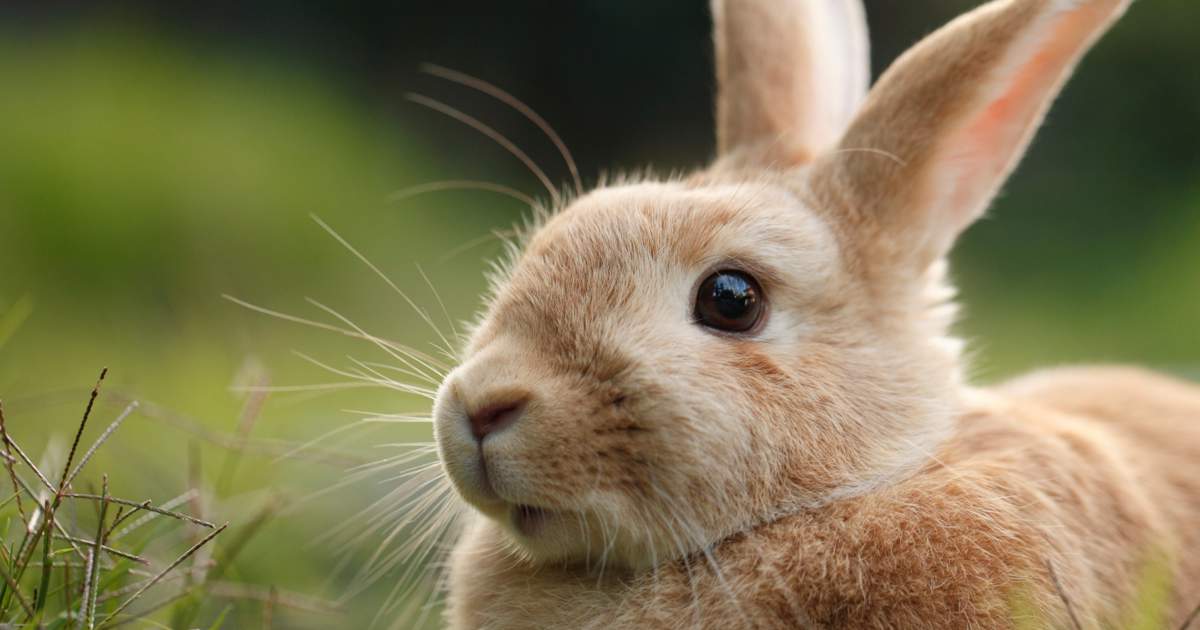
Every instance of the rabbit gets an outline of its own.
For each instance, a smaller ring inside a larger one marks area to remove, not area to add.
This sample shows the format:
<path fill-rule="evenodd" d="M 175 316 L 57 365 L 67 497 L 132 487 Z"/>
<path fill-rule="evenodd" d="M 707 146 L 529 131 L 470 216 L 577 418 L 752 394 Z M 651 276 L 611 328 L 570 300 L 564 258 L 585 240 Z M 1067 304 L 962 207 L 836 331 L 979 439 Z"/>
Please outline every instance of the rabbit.
<path fill-rule="evenodd" d="M 1131 367 L 1066 367 L 1039 372 L 987 389 L 968 384 L 962 344 L 950 334 L 956 313 L 945 260 L 957 236 L 984 213 L 1081 56 L 1128 7 L 1129 0 L 992 0 L 918 42 L 870 88 L 865 13 L 858 0 L 714 0 L 717 156 L 708 168 L 687 176 L 614 180 L 569 201 L 534 226 L 500 278 L 455 367 L 438 387 L 433 413 L 438 455 L 448 479 L 471 512 L 447 560 L 445 621 L 450 628 L 903 628 L 1124 627 L 1147 580 L 1168 585 L 1160 621 L 1179 625 L 1200 596 L 1200 386 Z"/>

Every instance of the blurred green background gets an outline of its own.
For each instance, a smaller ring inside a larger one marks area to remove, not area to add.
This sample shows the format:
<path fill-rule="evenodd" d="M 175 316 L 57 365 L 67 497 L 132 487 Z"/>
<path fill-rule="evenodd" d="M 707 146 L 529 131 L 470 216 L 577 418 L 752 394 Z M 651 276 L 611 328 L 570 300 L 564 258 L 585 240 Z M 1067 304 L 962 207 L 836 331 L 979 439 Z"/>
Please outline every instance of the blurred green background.
<path fill-rule="evenodd" d="M 349 465 L 395 453 L 385 445 L 428 437 L 421 426 L 378 425 L 325 440 L 328 457 L 281 461 L 251 454 L 239 460 L 232 483 L 221 484 L 228 443 L 241 437 L 276 453 L 360 418 L 347 410 L 427 411 L 422 398 L 372 389 L 273 392 L 251 426 L 239 425 L 248 383 L 285 386 L 345 381 L 296 355 L 302 353 L 339 367 L 388 358 L 368 343 L 256 314 L 222 299 L 224 293 L 301 317 L 337 321 L 305 298 L 330 306 L 370 332 L 427 349 L 436 336 L 389 287 L 309 218 L 318 214 L 448 328 L 438 296 L 453 320 L 468 319 L 478 305 L 485 268 L 501 249 L 488 235 L 523 216 L 520 202 L 482 192 L 445 192 L 389 202 L 392 191 L 438 179 L 487 179 L 535 194 L 538 182 L 488 139 L 402 99 L 407 90 L 433 95 L 491 123 L 565 183 L 567 175 L 550 144 L 518 115 L 477 93 L 417 73 L 418 62 L 434 61 L 493 81 L 526 101 L 556 126 L 577 155 L 587 182 L 603 171 L 650 165 L 663 172 L 703 165 L 711 156 L 711 55 L 705 2 L 652 1 L 381 3 L 312 4 L 219 2 L 179 6 L 143 1 L 105 8 L 91 3 L 5 3 L 0 9 L 0 391 L 12 431 L 31 451 L 68 438 L 100 367 L 112 369 L 98 417 L 107 423 L 128 397 L 158 405 L 132 419 L 96 459 L 128 496 L 163 499 L 183 492 L 191 466 L 207 481 L 214 519 L 238 521 L 274 500 L 285 506 L 236 561 L 234 579 L 336 600 L 354 578 L 338 561 L 369 556 L 379 542 L 312 542 L 356 514 L 390 489 L 387 474 L 305 503 L 303 496 L 344 479 Z M 961 333 L 972 341 L 977 379 L 984 383 L 1039 365 L 1073 362 L 1134 362 L 1200 377 L 1200 4 L 1183 0 L 1141 1 L 1081 66 L 1017 174 L 985 220 L 969 232 L 954 255 L 965 304 Z M 878 70 L 922 35 L 974 2 L 867 0 Z M 387 579 L 351 599 L 342 618 L 283 610 L 275 615 L 276 627 L 367 627 L 391 589 Z M 239 600 L 229 627 L 257 627 L 261 606 Z"/>

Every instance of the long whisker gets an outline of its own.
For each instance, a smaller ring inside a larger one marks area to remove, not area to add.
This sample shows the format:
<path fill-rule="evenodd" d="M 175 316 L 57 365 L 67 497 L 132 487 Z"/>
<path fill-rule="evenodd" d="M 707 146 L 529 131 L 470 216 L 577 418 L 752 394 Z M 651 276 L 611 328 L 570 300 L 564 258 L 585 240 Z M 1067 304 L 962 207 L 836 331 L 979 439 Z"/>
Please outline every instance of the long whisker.
<path fill-rule="evenodd" d="M 682 515 L 682 511 L 674 499 L 660 489 L 656 483 L 653 487 L 663 501 L 673 522 L 678 523 L 682 528 L 685 536 L 692 545 L 699 548 L 729 600 L 744 620 L 749 621 L 739 599 L 724 575 L 711 549 L 711 545 L 705 543 L 701 536 L 692 526 L 689 520 Z"/>
<path fill-rule="evenodd" d="M 253 311 L 285 321 L 301 324 L 315 328 L 336 332 L 345 336 L 369 341 L 385 350 L 388 354 L 399 360 L 404 361 L 395 354 L 402 353 L 424 365 L 436 374 L 439 378 L 449 371 L 449 367 L 440 361 L 424 353 L 394 341 L 369 334 L 361 329 L 352 330 L 323 322 L 308 319 L 273 310 L 248 302 L 227 294 L 222 294 L 223 298 L 233 303 Z"/>
<path fill-rule="evenodd" d="M 349 359 L 361 368 L 362 372 L 355 372 L 365 378 L 375 382 L 385 383 L 390 387 L 398 391 L 417 394 L 425 397 L 432 401 L 436 399 L 436 390 L 422 387 L 393 379 L 388 377 L 377 370 L 350 356 Z"/>
<path fill-rule="evenodd" d="M 532 206 L 536 204 L 535 200 L 530 196 L 513 188 L 492 182 L 473 180 L 445 180 L 421 184 L 402 189 L 388 196 L 388 200 L 392 202 L 398 202 L 409 198 L 428 193 L 455 190 L 479 190 L 497 193 L 513 198 L 527 205 Z"/>
<path fill-rule="evenodd" d="M 687 575 L 691 594 L 693 609 L 693 627 L 701 627 L 701 603 L 698 592 L 696 578 L 689 558 L 690 552 L 681 540 L 676 530 L 676 525 L 680 524 L 671 503 L 666 503 L 667 512 L 666 531 L 677 550 Z M 667 496 L 654 480 L 651 480 L 651 487 L 661 497 Z"/>
<path fill-rule="evenodd" d="M 408 489 L 401 508 L 381 513 L 375 519 L 376 523 L 366 535 L 371 536 L 377 531 L 387 527 L 387 523 L 398 514 L 405 513 L 404 519 L 392 527 L 371 557 L 364 563 L 350 588 L 352 592 L 372 583 L 407 557 L 417 553 L 417 558 L 409 558 L 411 562 L 405 576 L 400 578 L 398 582 L 406 582 L 421 565 L 439 550 L 438 545 L 424 544 L 436 538 L 439 527 L 428 527 L 436 524 L 446 513 L 451 501 L 451 489 L 439 475 L 425 480 L 413 479 L 417 484 Z M 414 534 L 402 543 L 400 536 L 405 533 Z M 392 495 L 393 502 L 397 496 Z"/>
<path fill-rule="evenodd" d="M 431 63 L 426 63 L 419 66 L 423 72 L 482 92 L 502 102 L 520 113 L 533 123 L 549 138 L 565 161 L 574 183 L 577 194 L 583 195 L 583 186 L 576 163 L 571 153 L 559 135 L 548 122 L 527 105 L 516 97 L 492 84 L 461 72 Z"/>
<path fill-rule="evenodd" d="M 414 383 L 410 383 L 392 378 L 382 373 L 377 368 L 381 367 L 407 375 L 412 375 L 411 370 L 398 369 L 394 366 L 388 366 L 360 360 L 352 356 L 347 355 L 347 359 L 356 365 L 363 371 L 368 372 L 376 377 L 380 380 L 399 385 L 404 389 L 417 388 L 424 390 L 436 395 L 436 390 L 440 386 L 440 382 L 431 382 L 432 388 L 426 388 Z"/>
<path fill-rule="evenodd" d="M 460 333 L 457 327 L 437 289 L 419 263 L 416 268 L 433 295 L 438 305 L 450 328 L 450 330 L 456 341 L 462 341 L 463 337 Z"/>
<path fill-rule="evenodd" d="M 284 393 L 318 391 L 351 389 L 370 388 L 376 387 L 388 389 L 389 385 L 351 376 L 356 380 L 348 382 L 337 382 L 291 385 L 259 386 L 248 386 L 230 387 L 231 391 L 242 393 L 256 392 L 261 393 Z"/>
<path fill-rule="evenodd" d="M 439 258 L 438 263 L 444 263 L 452 259 L 456 256 L 468 250 L 491 241 L 496 240 L 502 241 L 516 237 L 519 234 L 513 230 L 494 230 L 488 234 L 478 237 L 449 250 Z"/>
<path fill-rule="evenodd" d="M 439 595 L 448 589 L 448 568 L 446 564 L 438 561 L 435 565 L 430 591 L 422 607 L 422 614 L 417 619 L 413 627 L 420 628 L 425 627 L 426 621 L 436 608 L 435 604 Z M 446 537 L 446 532 L 451 530 L 457 520 L 457 513 L 453 513 L 447 521 L 443 531 L 439 537 L 439 542 Z M 400 630 L 404 618 L 398 618 L 393 626 L 394 630 Z"/>
<path fill-rule="evenodd" d="M 696 578 L 685 546 L 677 535 L 672 521 L 668 525 L 667 532 L 675 546 L 679 554 L 679 558 L 683 563 L 688 578 L 689 588 L 693 605 L 692 625 L 697 628 L 701 627 L 701 601 L 700 601 Z"/>
<path fill-rule="evenodd" d="M 368 365 L 377 368 L 396 372 L 403 375 L 412 377 L 427 383 L 437 388 L 441 383 L 437 380 L 404 366 L 398 366 L 385 363 L 370 361 L 361 361 L 364 365 Z M 359 360 L 355 359 L 356 363 Z"/>
<path fill-rule="evenodd" d="M 423 545 L 424 539 L 430 538 L 431 531 L 423 526 L 440 515 L 444 506 L 452 500 L 449 488 L 441 478 L 429 479 L 434 485 L 421 484 L 425 487 L 416 489 L 421 494 L 408 502 L 406 518 L 408 522 L 402 522 L 392 528 L 391 533 L 385 537 L 378 550 L 364 565 L 362 579 L 368 583 L 372 582 L 406 556 L 419 553 L 422 559 L 427 558 L 438 551 L 437 545 Z M 388 549 L 392 542 L 399 542 L 398 536 L 409 529 L 423 530 L 409 540 L 398 544 L 394 549 Z"/>
<path fill-rule="evenodd" d="M 406 96 L 409 100 L 450 117 L 478 131 L 503 147 L 524 164 L 540 181 L 548 192 L 555 206 L 561 205 L 561 195 L 556 189 L 547 175 L 530 157 L 507 138 L 484 123 L 452 107 L 434 99 L 414 93 L 410 93 Z"/>
<path fill-rule="evenodd" d="M 415 362 L 433 371 L 439 377 L 444 376 L 444 372 L 438 374 L 436 368 L 441 367 L 448 372 L 448 368 L 439 362 L 435 364 L 436 360 L 423 353 L 404 347 L 383 343 L 372 336 L 367 335 L 368 338 L 375 342 L 378 347 L 394 359 L 404 361 L 403 354 Z M 309 303 L 338 319 L 359 333 L 366 335 L 365 331 L 356 324 L 335 310 L 311 298 L 305 298 Z"/>
<path fill-rule="evenodd" d="M 271 460 L 271 464 L 277 464 L 285 460 L 290 459 L 318 445 L 319 443 L 362 425 L 363 421 L 360 420 L 353 423 L 345 424 L 328 431 L 294 447 Z"/>
<path fill-rule="evenodd" d="M 361 414 L 365 417 L 359 422 L 367 423 L 400 424 L 432 424 L 433 420 L 431 415 L 425 414 L 372 413 L 367 411 L 355 410 L 345 410 L 349 413 L 356 414 Z"/>
<path fill-rule="evenodd" d="M 419 535 L 402 547 L 399 554 L 393 554 L 384 561 L 387 565 L 396 566 L 404 556 L 409 555 L 419 549 L 424 549 L 417 557 L 409 560 L 410 564 L 397 581 L 397 585 L 381 613 L 385 614 L 394 610 L 405 601 L 411 599 L 412 592 L 422 583 L 417 578 L 421 568 L 429 564 L 440 564 L 432 561 L 434 553 L 442 550 L 442 543 L 448 539 L 455 530 L 460 512 L 450 498 L 447 487 L 421 518 L 419 525 L 425 529 L 424 533 Z M 399 586 L 407 582 L 411 585 L 400 590 Z M 436 591 L 430 594 L 430 599 L 435 595 Z"/>
<path fill-rule="evenodd" d="M 293 499 L 289 507 L 284 509 L 280 514 L 286 514 L 298 511 L 301 507 L 329 494 L 361 481 L 379 471 L 379 462 L 371 462 L 349 468 L 345 477 L 330 485 L 319 489 L 297 499 Z M 406 454 L 382 460 L 386 462 L 384 466 L 394 465 L 399 466 L 421 457 L 435 452 L 436 446 L 430 446 L 417 449 Z M 328 531 L 317 538 L 312 544 L 319 544 L 323 541 L 337 536 L 341 530 L 359 524 L 348 520 Z M 380 502 L 386 501 L 388 497 L 384 497 Z"/>
<path fill-rule="evenodd" d="M 333 374 L 346 377 L 367 385 L 384 387 L 405 393 L 417 395 L 432 400 L 436 393 L 431 389 L 405 383 L 388 378 L 377 373 L 370 375 L 360 372 L 338 369 L 300 352 L 294 352 L 298 357 Z"/>
<path fill-rule="evenodd" d="M 450 348 L 451 344 L 427 313 L 421 308 L 380 269 L 332 228 L 315 214 L 310 214 L 310 218 L 326 231 L 381 279 L 413 309 L 418 315 L 432 330 L 439 338 L 446 347 L 443 352 L 453 361 L 453 356 Z"/>

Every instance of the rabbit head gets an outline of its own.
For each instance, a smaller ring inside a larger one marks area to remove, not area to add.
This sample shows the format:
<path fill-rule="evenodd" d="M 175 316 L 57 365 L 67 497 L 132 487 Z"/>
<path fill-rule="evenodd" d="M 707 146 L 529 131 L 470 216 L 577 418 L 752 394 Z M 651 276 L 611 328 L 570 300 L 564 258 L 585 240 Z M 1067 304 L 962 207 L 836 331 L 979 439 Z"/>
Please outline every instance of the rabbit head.
<path fill-rule="evenodd" d="M 462 364 L 445 379 L 435 403 L 435 424 L 441 460 L 459 494 L 501 530 L 514 549 L 536 562 L 599 563 L 635 568 L 704 550 L 719 540 L 786 514 L 886 484 L 922 464 L 950 428 L 963 391 L 958 344 L 947 335 L 953 315 L 943 262 L 957 235 L 980 216 L 1020 157 L 1051 101 L 1086 48 L 1128 5 L 1124 0 L 1001 0 L 982 6 L 933 34 L 901 57 L 870 91 L 865 20 L 858 0 L 715 0 L 718 159 L 703 172 L 667 181 L 627 181 L 601 187 L 573 201 L 535 228 L 503 277 L 463 353 Z"/>

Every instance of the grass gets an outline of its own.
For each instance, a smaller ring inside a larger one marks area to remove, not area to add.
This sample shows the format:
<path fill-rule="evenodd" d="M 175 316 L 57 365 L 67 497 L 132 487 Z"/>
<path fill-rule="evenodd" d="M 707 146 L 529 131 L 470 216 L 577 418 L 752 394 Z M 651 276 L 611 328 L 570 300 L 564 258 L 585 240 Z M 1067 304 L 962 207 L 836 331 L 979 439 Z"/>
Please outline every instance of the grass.
<path fill-rule="evenodd" d="M 1123 608 L 1118 624 L 1108 622 L 1101 626 L 1107 630 L 1161 630 L 1170 628 L 1167 623 L 1172 607 L 1171 565 L 1169 556 L 1158 551 L 1151 551 L 1144 561 L 1135 592 Z M 1023 630 L 1040 630 L 1056 626 L 1038 611 L 1031 593 L 1018 589 L 1010 598 L 1010 609 L 1015 628 Z M 1047 569 L 1056 594 L 1063 607 L 1069 630 L 1083 630 L 1083 625 L 1076 614 L 1075 605 L 1062 586 L 1052 563 L 1047 561 Z M 1200 603 L 1178 625 L 1178 630 L 1190 630 L 1200 617 Z"/>
<path fill-rule="evenodd" d="M 9 488 L 0 504 L 0 626 L 90 630 L 126 626 L 192 628 L 205 621 L 208 628 L 224 628 L 234 602 L 251 602 L 261 609 L 262 628 L 270 628 L 280 608 L 286 607 L 326 616 L 340 614 L 336 605 L 313 597 L 283 592 L 276 588 L 227 580 L 227 574 L 238 556 L 279 510 L 278 501 L 270 501 L 236 526 L 207 521 L 205 508 L 213 497 L 197 473 L 176 496 L 163 500 L 123 498 L 106 475 L 89 470 L 94 456 L 115 438 L 126 419 L 139 412 L 139 403 L 131 400 L 85 450 L 83 444 L 107 373 L 105 369 L 90 393 L 65 459 L 51 445 L 37 464 L 14 436 L 0 400 L 0 457 L 4 464 L 3 485 Z M 225 470 L 231 475 L 240 452 L 232 449 Z M 251 408 L 242 426 L 254 423 Z M 226 602 L 215 614 L 211 602 Z"/>

